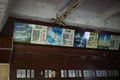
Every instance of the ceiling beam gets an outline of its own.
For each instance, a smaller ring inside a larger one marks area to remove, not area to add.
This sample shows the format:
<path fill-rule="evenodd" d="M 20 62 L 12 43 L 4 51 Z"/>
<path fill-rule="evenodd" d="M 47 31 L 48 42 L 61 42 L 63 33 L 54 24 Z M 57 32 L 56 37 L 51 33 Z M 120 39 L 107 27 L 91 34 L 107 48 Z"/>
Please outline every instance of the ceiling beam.
<path fill-rule="evenodd" d="M 57 13 L 56 18 L 57 19 L 51 19 L 54 20 L 54 23 L 62 25 L 65 25 L 63 21 L 73 10 L 74 9 L 80 5 L 81 1 L 83 2 L 83 0 L 76 0 L 72 5 L 70 4 L 71 5 L 67 7 L 63 13 L 59 16 Z"/>

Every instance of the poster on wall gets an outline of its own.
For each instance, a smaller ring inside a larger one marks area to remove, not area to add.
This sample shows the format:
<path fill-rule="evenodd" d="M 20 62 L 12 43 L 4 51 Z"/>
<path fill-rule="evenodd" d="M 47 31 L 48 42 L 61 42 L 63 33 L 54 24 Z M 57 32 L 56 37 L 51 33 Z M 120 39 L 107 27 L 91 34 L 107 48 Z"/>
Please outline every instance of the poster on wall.
<path fill-rule="evenodd" d="M 47 26 L 39 25 L 37 25 L 31 24 L 32 28 L 31 41 L 31 43 L 40 44 L 46 44 L 46 38 L 47 30 Z"/>
<path fill-rule="evenodd" d="M 99 35 L 98 44 L 98 48 L 101 49 L 109 49 L 110 43 L 110 34 L 100 33 Z"/>
<path fill-rule="evenodd" d="M 81 32 L 77 31 L 75 32 L 74 43 L 74 47 L 81 47 L 86 48 L 86 44 L 88 39 L 89 39 L 90 35 L 90 32 Z"/>
<path fill-rule="evenodd" d="M 48 27 L 46 40 L 47 44 L 53 45 L 57 45 L 60 46 L 61 45 L 62 35 L 62 28 L 56 27 Z"/>
<path fill-rule="evenodd" d="M 110 40 L 110 44 L 109 49 L 112 50 L 119 50 L 120 38 L 120 36 L 115 35 L 111 35 Z"/>
<path fill-rule="evenodd" d="M 30 24 L 21 23 L 17 22 L 15 22 L 14 25 L 13 39 L 15 42 L 23 42 L 30 43 L 31 38 L 32 26 L 31 28 Z"/>
<path fill-rule="evenodd" d="M 86 44 L 86 48 L 97 48 L 98 40 L 98 36 L 99 34 L 98 33 L 90 32 L 90 34 L 89 39 L 88 39 Z"/>
<path fill-rule="evenodd" d="M 71 46 L 72 47 L 74 43 L 74 35 L 75 31 L 71 29 L 63 29 L 62 36 L 62 46 Z"/>

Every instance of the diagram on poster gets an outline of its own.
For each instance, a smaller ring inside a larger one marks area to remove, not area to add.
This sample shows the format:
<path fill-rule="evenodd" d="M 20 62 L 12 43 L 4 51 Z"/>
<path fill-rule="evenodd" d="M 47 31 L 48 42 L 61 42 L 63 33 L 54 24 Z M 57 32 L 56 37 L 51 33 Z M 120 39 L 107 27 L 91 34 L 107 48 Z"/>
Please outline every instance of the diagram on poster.
<path fill-rule="evenodd" d="M 47 26 L 39 25 L 37 25 L 31 24 L 32 28 L 31 41 L 31 43 L 40 44 L 46 44 L 46 38 L 47 30 Z"/>
<path fill-rule="evenodd" d="M 119 50 L 120 40 L 120 36 L 115 35 L 111 35 L 110 40 L 110 44 L 109 49 L 112 50 Z"/>
<path fill-rule="evenodd" d="M 98 40 L 98 33 L 90 32 L 90 34 L 89 39 L 88 39 L 86 44 L 86 48 L 97 48 Z"/>
<path fill-rule="evenodd" d="M 74 37 L 75 31 L 71 29 L 63 29 L 62 36 L 62 46 L 71 46 L 72 47 L 74 43 Z"/>

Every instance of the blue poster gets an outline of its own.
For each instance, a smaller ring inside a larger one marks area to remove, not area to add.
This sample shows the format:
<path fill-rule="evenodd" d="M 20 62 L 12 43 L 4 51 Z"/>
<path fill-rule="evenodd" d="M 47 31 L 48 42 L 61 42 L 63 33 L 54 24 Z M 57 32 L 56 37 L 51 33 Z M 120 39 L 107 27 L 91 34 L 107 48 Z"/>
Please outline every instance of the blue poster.
<path fill-rule="evenodd" d="M 47 42 L 47 44 L 54 45 L 59 45 L 60 46 L 61 45 L 62 35 L 62 28 L 56 27 L 48 27 L 46 40 Z"/>
<path fill-rule="evenodd" d="M 14 25 L 13 39 L 15 42 L 25 42 L 30 43 L 31 38 L 32 26 L 31 28 L 30 24 L 21 23 L 17 22 L 15 22 Z"/>
<path fill-rule="evenodd" d="M 110 34 L 100 33 L 99 35 L 98 44 L 98 48 L 101 49 L 108 49 L 110 45 Z"/>
<path fill-rule="evenodd" d="M 89 38 L 90 34 L 90 32 L 77 32 L 76 30 L 74 40 L 74 47 L 81 47 L 86 48 L 86 43 Z"/>

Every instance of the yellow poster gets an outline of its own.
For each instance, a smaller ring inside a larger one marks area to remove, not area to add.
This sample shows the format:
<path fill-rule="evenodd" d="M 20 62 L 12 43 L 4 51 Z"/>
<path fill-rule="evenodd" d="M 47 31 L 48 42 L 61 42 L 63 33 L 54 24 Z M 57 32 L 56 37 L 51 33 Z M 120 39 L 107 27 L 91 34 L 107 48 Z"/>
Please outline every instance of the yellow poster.
<path fill-rule="evenodd" d="M 47 30 L 47 26 L 39 25 L 37 25 L 31 24 L 32 28 L 31 41 L 31 43 L 38 44 L 46 44 L 46 38 Z"/>
<path fill-rule="evenodd" d="M 86 48 L 97 48 L 98 38 L 98 33 L 90 32 L 90 35 L 88 40 L 86 44 Z"/>
<path fill-rule="evenodd" d="M 62 46 L 66 46 L 73 47 L 74 42 L 74 38 L 75 30 L 69 29 L 63 29 L 62 34 Z"/>
<path fill-rule="evenodd" d="M 109 49 L 112 50 L 119 50 L 120 38 L 120 36 L 115 35 L 111 35 L 110 40 L 110 44 Z"/>

